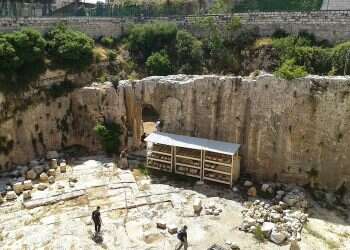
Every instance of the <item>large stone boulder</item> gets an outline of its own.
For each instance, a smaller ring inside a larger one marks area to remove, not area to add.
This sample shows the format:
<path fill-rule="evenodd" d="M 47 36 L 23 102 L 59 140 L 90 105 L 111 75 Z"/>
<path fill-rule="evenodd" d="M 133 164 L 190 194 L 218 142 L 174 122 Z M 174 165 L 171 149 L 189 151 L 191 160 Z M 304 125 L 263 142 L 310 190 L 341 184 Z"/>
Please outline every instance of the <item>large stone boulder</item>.
<path fill-rule="evenodd" d="M 57 164 L 57 159 L 51 159 L 49 162 L 49 164 L 50 168 L 55 169 L 57 169 L 58 163 Z"/>
<path fill-rule="evenodd" d="M 178 230 L 176 225 L 172 224 L 168 226 L 168 231 L 170 234 L 174 234 L 177 233 L 177 229 Z"/>
<path fill-rule="evenodd" d="M 32 169 L 28 171 L 26 175 L 28 179 L 33 180 L 35 180 L 37 177 L 37 173 Z"/>
<path fill-rule="evenodd" d="M 59 168 L 60 166 L 60 171 L 61 173 L 65 173 L 67 168 L 67 166 L 65 162 L 61 162 Z"/>
<path fill-rule="evenodd" d="M 53 176 L 49 176 L 48 179 L 49 184 L 53 184 L 55 181 L 55 177 Z"/>
<path fill-rule="evenodd" d="M 44 172 L 44 166 L 40 165 L 33 167 L 33 170 L 37 173 L 35 174 L 39 175 Z"/>
<path fill-rule="evenodd" d="M 49 169 L 48 172 L 48 176 L 55 176 L 56 174 L 56 170 L 52 168 L 53 169 Z"/>
<path fill-rule="evenodd" d="M 38 190 L 42 191 L 46 189 L 48 187 L 47 184 L 43 183 L 39 183 L 38 188 L 37 186 Z"/>
<path fill-rule="evenodd" d="M 284 232 L 279 230 L 273 229 L 270 236 L 270 240 L 274 242 L 275 243 L 280 245 L 281 244 L 286 240 L 287 234 Z"/>
<path fill-rule="evenodd" d="M 269 237 L 272 231 L 275 227 L 275 224 L 271 222 L 264 222 L 261 228 L 261 230 L 264 234 L 266 238 L 270 238 Z"/>
<path fill-rule="evenodd" d="M 32 181 L 30 180 L 25 180 L 23 183 L 23 189 L 26 190 L 31 190 L 33 187 Z"/>
<path fill-rule="evenodd" d="M 257 191 L 255 187 L 253 186 L 249 188 L 247 192 L 247 195 L 251 197 L 256 197 L 257 193 Z"/>
<path fill-rule="evenodd" d="M 48 182 L 48 175 L 44 172 L 40 174 L 40 181 L 43 182 Z"/>
<path fill-rule="evenodd" d="M 23 192 L 23 187 L 24 189 L 22 182 L 16 182 L 18 183 L 14 183 L 13 186 L 13 191 L 18 195 Z"/>
<path fill-rule="evenodd" d="M 31 191 L 29 190 L 25 191 L 23 193 L 23 199 L 26 200 L 30 199 L 31 197 Z"/>
<path fill-rule="evenodd" d="M 17 199 L 17 196 L 15 192 L 13 191 L 8 191 L 6 194 L 6 200 L 9 201 Z"/>
<path fill-rule="evenodd" d="M 201 212 L 202 208 L 202 204 L 201 199 L 197 198 L 195 198 L 193 202 L 193 209 L 195 213 L 199 214 Z"/>

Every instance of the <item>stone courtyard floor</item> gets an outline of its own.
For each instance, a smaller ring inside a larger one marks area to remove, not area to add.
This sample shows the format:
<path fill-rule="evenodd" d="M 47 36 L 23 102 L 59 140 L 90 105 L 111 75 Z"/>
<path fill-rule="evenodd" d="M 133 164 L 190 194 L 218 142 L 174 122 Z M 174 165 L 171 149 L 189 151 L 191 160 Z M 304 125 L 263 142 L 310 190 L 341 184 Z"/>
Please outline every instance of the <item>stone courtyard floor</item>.
<path fill-rule="evenodd" d="M 166 230 L 158 229 L 156 223 L 160 221 L 179 227 L 186 224 L 188 229 L 189 250 L 205 250 L 215 243 L 225 246 L 225 241 L 230 241 L 235 243 L 242 249 L 272 250 L 277 249 L 289 249 L 289 244 L 279 246 L 267 241 L 260 243 L 250 234 L 240 231 L 238 228 L 242 221 L 241 211 L 243 207 L 240 200 L 240 195 L 223 186 L 212 184 L 197 184 L 192 181 L 161 175 L 144 176 L 140 170 L 120 170 L 111 163 L 111 159 L 100 156 L 80 158 L 68 167 L 67 172 L 56 177 L 56 182 L 43 191 L 32 192 L 32 199 L 23 203 L 20 196 L 15 202 L 6 202 L 0 206 L 0 249 L 67 249 L 71 250 L 80 249 L 84 250 L 93 249 L 144 250 L 174 250 L 177 243 L 176 234 L 171 234 Z M 311 210 L 309 221 L 303 230 L 302 239 L 299 243 L 301 249 L 313 250 L 334 249 L 350 249 L 350 227 L 348 223 L 333 212 L 316 207 Z M 91 212 L 100 205 L 103 224 L 102 228 L 103 242 L 98 244 L 92 240 L 94 228 L 91 222 Z M 198 216 L 193 213 L 193 202 L 195 198 L 200 198 L 204 206 L 210 203 L 214 203 L 216 207 L 223 210 L 218 216 L 202 214 Z M 76 177 L 79 181 L 73 185 L 69 185 L 69 177 Z"/>

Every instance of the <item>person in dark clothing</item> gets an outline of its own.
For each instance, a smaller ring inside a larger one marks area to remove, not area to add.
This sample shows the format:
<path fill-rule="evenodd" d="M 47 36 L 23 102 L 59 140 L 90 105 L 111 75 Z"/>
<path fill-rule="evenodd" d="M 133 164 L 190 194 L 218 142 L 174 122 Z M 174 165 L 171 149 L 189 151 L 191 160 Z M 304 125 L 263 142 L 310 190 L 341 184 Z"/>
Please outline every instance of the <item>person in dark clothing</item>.
<path fill-rule="evenodd" d="M 95 231 L 97 235 L 100 232 L 101 228 L 101 223 L 102 223 L 100 211 L 100 208 L 99 205 L 95 211 L 93 211 L 92 215 L 92 219 L 94 223 L 95 227 Z"/>
<path fill-rule="evenodd" d="M 177 237 L 180 241 L 179 245 L 176 248 L 176 250 L 180 250 L 183 246 L 184 248 L 184 250 L 187 250 L 188 246 L 187 239 L 187 227 L 186 225 L 178 232 Z"/>
<path fill-rule="evenodd" d="M 145 139 L 147 137 L 146 133 L 142 133 L 144 134 L 141 136 L 141 146 L 142 148 L 146 148 L 146 144 Z"/>

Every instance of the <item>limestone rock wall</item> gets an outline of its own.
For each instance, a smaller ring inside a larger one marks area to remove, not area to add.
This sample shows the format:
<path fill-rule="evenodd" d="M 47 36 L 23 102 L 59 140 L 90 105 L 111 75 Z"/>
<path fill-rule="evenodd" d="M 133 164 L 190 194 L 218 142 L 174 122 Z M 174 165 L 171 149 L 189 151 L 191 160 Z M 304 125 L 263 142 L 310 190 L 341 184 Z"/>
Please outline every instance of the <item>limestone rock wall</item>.
<path fill-rule="evenodd" d="M 190 76 L 179 75 L 164 77 L 151 77 L 132 82 L 123 81 L 120 88 L 126 88 L 134 94 L 135 104 L 150 104 L 160 113 L 160 117 L 164 122 L 164 131 L 238 143 L 242 144 L 241 152 L 243 169 L 261 180 L 271 180 L 293 182 L 304 184 L 311 182 L 315 183 L 322 187 L 332 189 L 338 188 L 342 183 L 350 181 L 350 120 L 350 78 L 337 77 L 329 78 L 311 77 L 289 81 L 278 79 L 270 75 L 263 75 L 255 79 L 237 77 L 203 76 Z"/>
<path fill-rule="evenodd" d="M 24 164 L 33 159 L 39 157 L 43 157 L 48 150 L 59 150 L 66 147 L 77 145 L 85 147 L 89 152 L 95 152 L 101 149 L 100 145 L 93 130 L 96 123 L 100 121 L 109 120 L 122 124 L 122 118 L 125 114 L 125 108 L 124 99 L 117 91 L 112 84 L 101 84 L 77 88 L 73 91 L 56 98 L 49 97 L 46 92 L 42 92 L 39 97 L 32 93 L 31 97 L 26 99 L 27 106 L 18 109 L 15 105 L 11 111 L 11 116 L 5 117 L 0 123 L 0 170 L 10 169 L 15 164 Z M 6 102 L 6 98 L 12 98 L 9 96 L 3 96 L 3 101 Z"/>

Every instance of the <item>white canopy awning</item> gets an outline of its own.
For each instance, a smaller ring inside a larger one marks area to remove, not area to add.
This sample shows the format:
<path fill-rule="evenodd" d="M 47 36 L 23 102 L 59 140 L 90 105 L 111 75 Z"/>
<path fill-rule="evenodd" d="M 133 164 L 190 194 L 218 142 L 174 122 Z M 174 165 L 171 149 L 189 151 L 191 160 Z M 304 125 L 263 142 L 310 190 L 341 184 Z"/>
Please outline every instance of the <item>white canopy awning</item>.
<path fill-rule="evenodd" d="M 233 155 L 237 153 L 240 147 L 240 144 L 237 144 L 219 141 L 200 138 L 180 135 L 173 134 L 161 132 L 154 132 L 145 138 L 145 141 L 153 143 L 163 144 L 166 145 L 186 148 L 193 149 L 209 151 L 229 155 Z"/>

